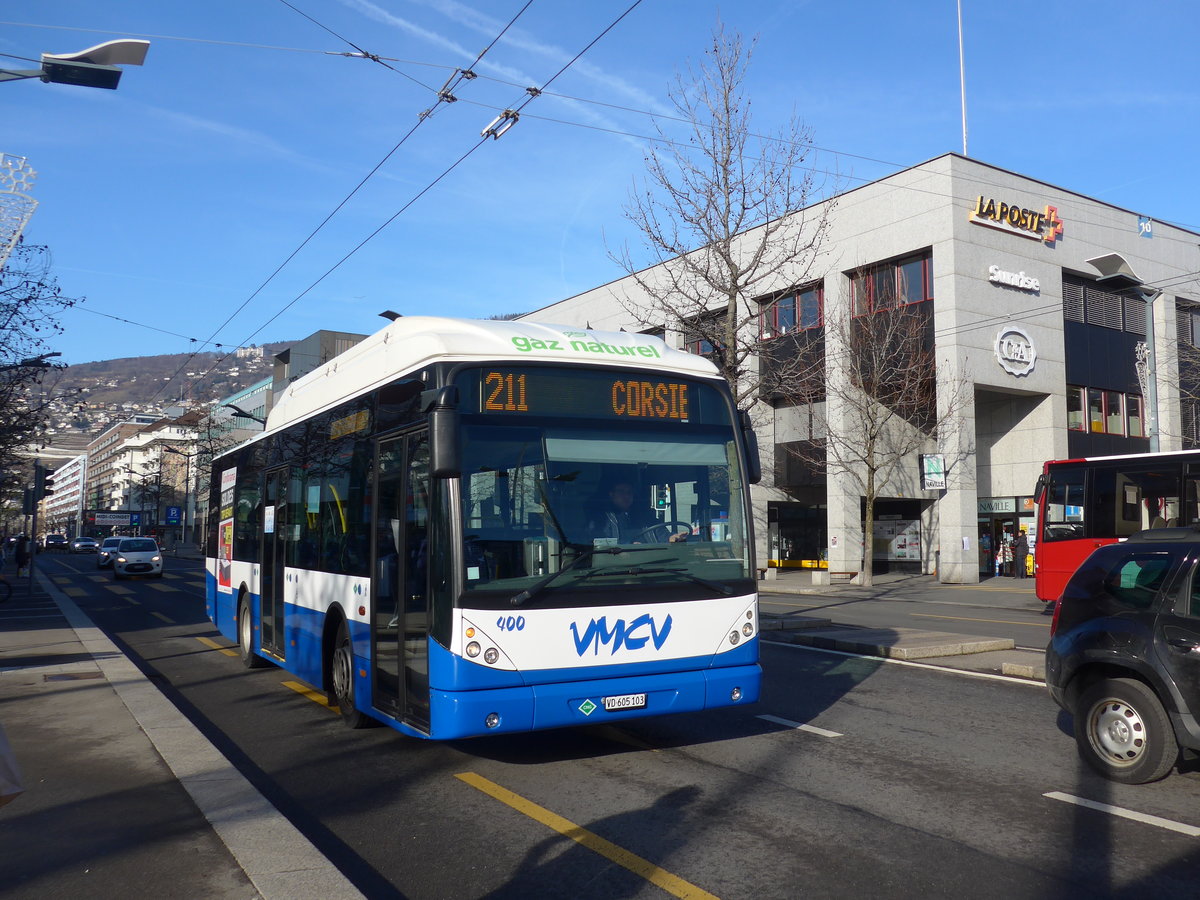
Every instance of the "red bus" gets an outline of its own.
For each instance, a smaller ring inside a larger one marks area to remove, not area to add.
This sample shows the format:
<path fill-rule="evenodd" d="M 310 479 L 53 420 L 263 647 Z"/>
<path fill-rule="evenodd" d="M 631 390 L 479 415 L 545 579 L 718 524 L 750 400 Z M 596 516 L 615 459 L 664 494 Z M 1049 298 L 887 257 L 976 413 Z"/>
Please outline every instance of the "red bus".
<path fill-rule="evenodd" d="M 1057 600 L 1070 576 L 1096 547 L 1119 541 L 1140 530 L 1200 523 L 1200 450 L 1179 451 L 1046 461 L 1034 494 L 1038 509 L 1035 551 L 1037 596 L 1046 602 Z"/>

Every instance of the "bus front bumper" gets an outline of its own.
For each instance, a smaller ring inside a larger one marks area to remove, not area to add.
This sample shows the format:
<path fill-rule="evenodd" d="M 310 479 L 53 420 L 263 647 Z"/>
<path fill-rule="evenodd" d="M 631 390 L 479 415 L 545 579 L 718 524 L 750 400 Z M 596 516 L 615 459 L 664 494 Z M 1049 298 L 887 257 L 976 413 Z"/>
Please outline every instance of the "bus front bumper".
<path fill-rule="evenodd" d="M 431 690 L 433 714 L 431 738 L 441 740 L 585 725 L 606 724 L 627 719 L 750 704 L 758 700 L 761 678 L 761 666 L 756 664 L 671 673 L 460 692 Z M 645 694 L 645 706 L 606 710 L 604 698 L 635 697 Z"/>

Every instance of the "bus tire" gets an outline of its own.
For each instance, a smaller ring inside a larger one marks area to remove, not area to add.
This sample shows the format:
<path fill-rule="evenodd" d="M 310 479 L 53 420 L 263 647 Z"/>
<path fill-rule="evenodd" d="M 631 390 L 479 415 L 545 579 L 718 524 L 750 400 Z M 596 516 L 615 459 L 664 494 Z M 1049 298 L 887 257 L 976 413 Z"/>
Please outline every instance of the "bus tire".
<path fill-rule="evenodd" d="M 357 710 L 354 703 L 354 689 L 353 685 L 354 671 L 353 649 L 349 636 L 347 623 L 343 618 L 339 624 L 333 647 L 330 664 L 331 691 L 329 693 L 329 702 L 337 707 L 345 725 L 353 729 L 363 728 L 374 724 L 374 720 Z"/>
<path fill-rule="evenodd" d="M 260 668 L 265 666 L 268 662 L 253 652 L 252 621 L 250 603 L 244 600 L 239 604 L 238 619 L 238 635 L 239 655 L 243 666 L 248 669 Z"/>
<path fill-rule="evenodd" d="M 1140 784 L 1159 780 L 1170 772 L 1178 758 L 1179 749 L 1170 720 L 1153 690 L 1141 681 L 1127 678 L 1111 678 L 1096 682 L 1083 691 L 1075 711 L 1074 728 L 1079 754 L 1091 767 L 1110 780 L 1127 784 Z"/>

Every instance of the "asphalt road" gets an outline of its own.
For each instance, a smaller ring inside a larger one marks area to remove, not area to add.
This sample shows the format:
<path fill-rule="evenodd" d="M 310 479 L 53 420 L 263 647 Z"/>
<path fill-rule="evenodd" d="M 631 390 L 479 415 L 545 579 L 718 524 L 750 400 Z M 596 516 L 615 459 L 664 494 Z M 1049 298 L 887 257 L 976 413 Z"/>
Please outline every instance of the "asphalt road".
<path fill-rule="evenodd" d="M 1043 650 L 1048 642 L 1052 617 L 1041 602 L 1031 599 L 1024 609 L 996 602 L 997 593 L 981 589 L 976 592 L 978 599 L 941 601 L 916 597 L 890 598 L 880 597 L 858 598 L 844 595 L 790 594 L 762 592 L 760 602 L 763 612 L 776 615 L 797 615 L 827 618 L 838 624 L 883 628 L 912 628 L 975 636 L 1012 638 L 1017 647 Z"/>
<path fill-rule="evenodd" d="M 764 645 L 765 695 L 756 707 L 532 735 L 438 744 L 409 739 L 385 728 L 351 731 L 280 669 L 244 670 L 204 618 L 201 564 L 169 558 L 164 579 L 115 583 L 86 556 L 46 559 L 44 569 L 281 811 L 368 896 L 428 898 L 531 897 L 595 898 L 680 896 L 737 898 L 954 895 L 978 897 L 1192 895 L 1200 862 L 1200 777 L 1193 770 L 1141 788 L 1108 784 L 1081 767 L 1069 735 L 1069 722 L 1040 687 L 770 644 Z M 1079 800 L 1160 818 L 1140 821 L 1078 804 Z"/>

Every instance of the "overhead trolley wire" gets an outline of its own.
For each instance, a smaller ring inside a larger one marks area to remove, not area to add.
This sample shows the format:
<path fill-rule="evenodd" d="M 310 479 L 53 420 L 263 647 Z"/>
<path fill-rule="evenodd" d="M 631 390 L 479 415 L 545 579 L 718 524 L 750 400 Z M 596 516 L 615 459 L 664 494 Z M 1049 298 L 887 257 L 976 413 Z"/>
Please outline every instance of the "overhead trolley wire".
<path fill-rule="evenodd" d="M 308 235 L 242 303 L 217 327 L 203 344 L 205 346 L 214 343 L 213 339 L 269 285 L 274 279 L 301 251 L 386 163 L 412 135 L 432 114 L 440 104 L 453 101 L 453 96 L 448 97 L 444 92 L 439 94 L 433 106 L 419 115 L 417 121 L 401 138 L 396 144 L 324 218 Z M 338 34 L 285 0 L 279 1 L 311 22 L 352 47 L 365 58 L 380 60 L 348 39 Z M 497 36 L 477 55 L 472 65 L 476 65 L 527 9 L 534 0 L 528 0 L 525 4 L 501 30 Z M 201 375 L 198 381 L 203 382 L 213 370 L 228 358 L 228 352 L 224 357 L 220 358 Z M 432 91 L 434 90 L 385 63 L 381 63 L 388 69 L 397 73 Z M 186 359 L 172 378 L 177 377 L 194 357 Z M 255 334 L 280 315 L 282 311 L 258 329 Z M 318 284 L 320 279 L 304 291 L 306 293 Z M 461 83 L 461 76 L 454 84 Z M 219 348 L 223 344 L 215 343 Z"/>
<path fill-rule="evenodd" d="M 239 345 L 245 345 L 311 291 L 407 210 L 418 200 L 487 142 L 488 138 L 493 136 L 486 128 L 479 140 L 432 181 L 411 198 L 395 213 L 362 240 L 299 294 L 279 310 L 257 329 L 242 340 Z M 558 78 L 643 1 L 636 0 L 628 8 L 544 83 L 548 85 Z M 535 89 L 528 91 L 528 95 L 523 102 L 510 112 L 516 114 L 537 97 L 539 92 Z M 202 376 L 201 381 L 205 377 L 230 354 L 227 354 Z M 531 5 L 527 2 L 517 16 Z"/>

